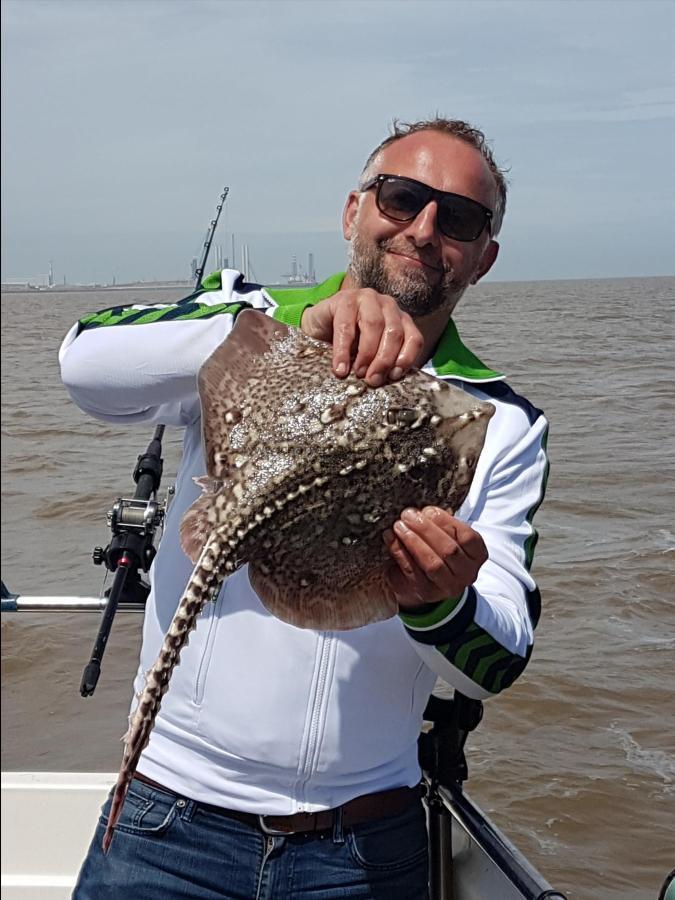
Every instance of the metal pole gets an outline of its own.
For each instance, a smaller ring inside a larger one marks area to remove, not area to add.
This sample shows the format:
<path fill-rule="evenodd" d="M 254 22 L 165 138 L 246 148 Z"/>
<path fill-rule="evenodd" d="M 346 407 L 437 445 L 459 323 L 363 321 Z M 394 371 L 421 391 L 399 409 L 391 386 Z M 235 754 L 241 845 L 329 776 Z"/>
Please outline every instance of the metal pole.
<path fill-rule="evenodd" d="M 428 812 L 429 857 L 430 861 L 429 876 L 429 892 L 430 900 L 454 900 L 454 868 L 452 850 L 452 818 L 448 810 L 437 792 L 437 786 L 431 784 L 427 803 Z"/>
<path fill-rule="evenodd" d="M 18 595 L 1 598 L 1 613 L 86 612 L 102 612 L 107 607 L 107 598 L 68 596 L 45 596 Z M 141 602 L 135 602 L 121 601 L 117 609 L 118 612 L 144 612 L 145 604 Z"/>

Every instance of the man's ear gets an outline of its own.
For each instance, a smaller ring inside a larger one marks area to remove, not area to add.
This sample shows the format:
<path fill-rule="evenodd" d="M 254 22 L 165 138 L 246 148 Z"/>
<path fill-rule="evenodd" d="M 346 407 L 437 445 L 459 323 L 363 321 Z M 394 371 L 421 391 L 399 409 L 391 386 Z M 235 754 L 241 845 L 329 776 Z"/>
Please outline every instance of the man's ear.
<path fill-rule="evenodd" d="M 491 240 L 482 256 L 471 280 L 471 284 L 476 284 L 491 269 L 497 258 L 499 251 L 499 245 L 497 241 Z"/>
<path fill-rule="evenodd" d="M 343 235 L 346 240 L 351 240 L 352 234 L 352 226 L 358 210 L 361 194 L 359 191 L 351 191 L 348 196 L 343 212 L 342 221 L 343 231 Z"/>

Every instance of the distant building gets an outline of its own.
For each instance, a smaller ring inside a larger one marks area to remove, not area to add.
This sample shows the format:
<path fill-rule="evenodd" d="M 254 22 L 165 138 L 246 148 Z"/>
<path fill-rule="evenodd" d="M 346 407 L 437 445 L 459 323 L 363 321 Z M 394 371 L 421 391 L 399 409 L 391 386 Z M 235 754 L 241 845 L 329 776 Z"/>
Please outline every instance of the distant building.
<path fill-rule="evenodd" d="M 303 271 L 301 266 L 299 266 L 296 255 L 292 257 L 290 273 L 286 273 L 286 286 L 311 286 L 317 284 L 314 266 L 314 254 L 309 252 L 308 259 L 308 266 L 306 271 Z"/>
<path fill-rule="evenodd" d="M 50 260 L 48 272 L 24 276 L 11 276 L 2 279 L 2 285 L 6 288 L 50 288 L 54 287 L 54 282 L 53 267 Z"/>

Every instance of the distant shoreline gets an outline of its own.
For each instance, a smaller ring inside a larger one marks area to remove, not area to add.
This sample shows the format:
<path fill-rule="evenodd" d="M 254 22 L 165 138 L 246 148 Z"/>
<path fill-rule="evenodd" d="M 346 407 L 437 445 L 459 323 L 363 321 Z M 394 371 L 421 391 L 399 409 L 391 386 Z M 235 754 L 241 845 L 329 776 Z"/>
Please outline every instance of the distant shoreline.
<path fill-rule="evenodd" d="M 11 284 L 0 284 L 0 293 L 5 294 L 50 294 L 84 292 L 157 290 L 162 289 L 181 289 L 189 293 L 196 289 L 192 281 L 169 280 L 171 281 L 135 282 L 115 284 L 59 284 L 52 287 Z M 559 278 L 515 280 L 495 280 L 487 279 L 480 284 L 485 287 L 492 287 L 502 284 L 526 284 L 564 282 L 584 282 L 668 279 L 675 277 L 674 273 L 670 275 L 647 275 Z M 311 287 L 312 283 L 304 284 L 269 283 L 263 286 L 274 288 L 284 288 Z"/>
<path fill-rule="evenodd" d="M 6 284 L 0 285 L 1 293 L 26 293 L 33 294 L 37 293 L 44 294 L 83 292 L 96 292 L 112 290 L 153 290 L 165 288 L 177 288 L 190 290 L 194 287 L 192 281 L 159 281 L 155 282 L 136 282 L 120 284 L 89 284 L 85 285 L 77 284 L 63 284 L 47 287 Z"/>

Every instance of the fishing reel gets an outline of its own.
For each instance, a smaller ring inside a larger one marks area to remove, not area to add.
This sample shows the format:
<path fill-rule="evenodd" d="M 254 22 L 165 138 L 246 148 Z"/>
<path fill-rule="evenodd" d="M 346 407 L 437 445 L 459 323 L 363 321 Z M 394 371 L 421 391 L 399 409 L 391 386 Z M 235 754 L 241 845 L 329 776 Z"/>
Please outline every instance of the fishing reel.
<path fill-rule="evenodd" d="M 131 549 L 136 555 L 143 572 L 148 572 L 156 553 L 154 541 L 156 531 L 163 527 L 166 507 L 166 503 L 161 503 L 154 499 L 117 498 L 107 514 L 107 523 L 113 534 L 113 539 L 105 549 L 99 546 L 94 548 L 92 558 L 95 565 L 105 564 L 111 572 L 115 571 L 122 554 Z"/>
<path fill-rule="evenodd" d="M 162 506 L 155 500 L 142 501 L 134 499 L 118 498 L 107 515 L 108 524 L 114 534 L 127 530 L 133 530 L 143 535 L 151 533 L 162 524 L 164 513 Z"/>

